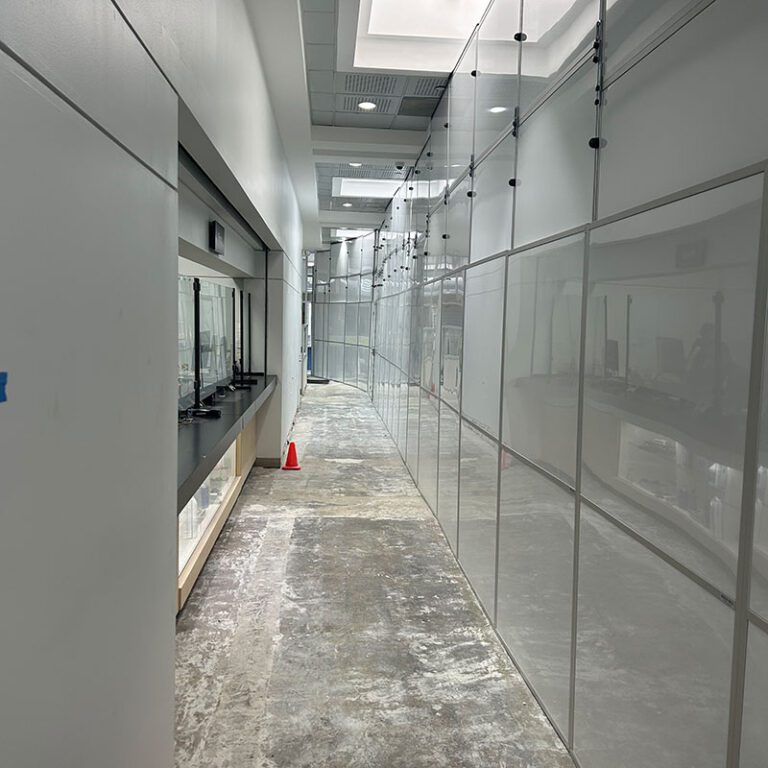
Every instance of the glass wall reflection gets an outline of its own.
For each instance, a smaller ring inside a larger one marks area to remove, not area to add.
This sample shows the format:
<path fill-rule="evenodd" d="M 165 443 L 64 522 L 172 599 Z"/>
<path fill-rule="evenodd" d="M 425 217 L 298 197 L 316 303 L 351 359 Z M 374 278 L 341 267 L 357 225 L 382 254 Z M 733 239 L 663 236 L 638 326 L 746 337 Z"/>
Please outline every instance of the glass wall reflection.
<path fill-rule="evenodd" d="M 734 595 L 740 513 L 747 391 L 763 177 L 753 177 L 595 230 L 591 235 L 589 293 L 586 330 L 583 493 L 728 594 Z"/>

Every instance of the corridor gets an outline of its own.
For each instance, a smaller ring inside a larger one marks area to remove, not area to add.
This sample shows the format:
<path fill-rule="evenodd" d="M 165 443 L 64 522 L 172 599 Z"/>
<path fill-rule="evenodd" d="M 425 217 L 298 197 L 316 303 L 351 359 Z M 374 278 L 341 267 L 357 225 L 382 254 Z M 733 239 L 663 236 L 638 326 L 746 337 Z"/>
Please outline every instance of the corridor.
<path fill-rule="evenodd" d="M 563 768 L 574 764 L 496 638 L 458 566 L 437 523 L 421 497 L 367 395 L 351 387 L 335 383 L 308 387 L 291 437 L 298 443 L 301 472 L 255 468 L 177 624 L 176 691 L 176 765 L 180 767 L 337 768 L 465 768 Z"/>

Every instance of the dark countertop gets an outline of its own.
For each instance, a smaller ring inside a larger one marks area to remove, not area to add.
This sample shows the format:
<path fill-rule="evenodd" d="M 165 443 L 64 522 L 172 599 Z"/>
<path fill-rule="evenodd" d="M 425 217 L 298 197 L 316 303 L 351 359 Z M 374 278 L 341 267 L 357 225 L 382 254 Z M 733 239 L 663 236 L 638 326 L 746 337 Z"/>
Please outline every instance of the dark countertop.
<path fill-rule="evenodd" d="M 258 383 L 252 384 L 250 390 L 241 390 L 229 392 L 218 398 L 214 407 L 220 410 L 222 414 L 220 419 L 196 419 L 191 423 L 178 425 L 178 487 L 177 512 L 181 511 L 216 465 L 237 436 L 266 402 L 277 385 L 277 377 L 269 374 L 265 379 L 259 376 Z"/>

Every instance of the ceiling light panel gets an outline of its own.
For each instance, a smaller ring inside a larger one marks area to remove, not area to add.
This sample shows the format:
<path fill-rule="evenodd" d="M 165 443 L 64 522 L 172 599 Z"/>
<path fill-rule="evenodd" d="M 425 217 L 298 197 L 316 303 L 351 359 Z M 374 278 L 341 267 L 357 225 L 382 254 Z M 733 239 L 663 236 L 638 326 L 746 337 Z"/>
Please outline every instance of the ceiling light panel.
<path fill-rule="evenodd" d="M 403 179 L 340 178 L 333 178 L 332 189 L 333 197 L 358 198 L 391 199 L 402 184 Z"/>

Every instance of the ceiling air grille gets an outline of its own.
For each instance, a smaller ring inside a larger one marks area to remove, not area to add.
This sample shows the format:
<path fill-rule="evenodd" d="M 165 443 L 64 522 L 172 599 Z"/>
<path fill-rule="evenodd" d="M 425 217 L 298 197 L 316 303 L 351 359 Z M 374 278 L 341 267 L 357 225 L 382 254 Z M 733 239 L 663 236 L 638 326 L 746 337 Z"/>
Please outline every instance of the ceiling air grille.
<path fill-rule="evenodd" d="M 398 78 L 388 75 L 356 73 L 348 73 L 344 75 L 343 92 L 347 93 L 358 94 L 395 95 L 397 92 Z"/>
<path fill-rule="evenodd" d="M 406 95 L 413 96 L 437 97 L 441 96 L 446 82 L 446 78 L 422 77 L 409 78 Z"/>

